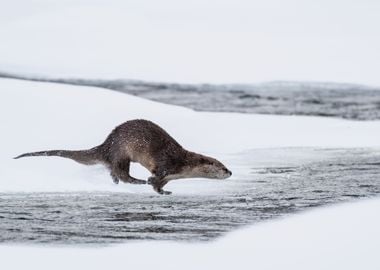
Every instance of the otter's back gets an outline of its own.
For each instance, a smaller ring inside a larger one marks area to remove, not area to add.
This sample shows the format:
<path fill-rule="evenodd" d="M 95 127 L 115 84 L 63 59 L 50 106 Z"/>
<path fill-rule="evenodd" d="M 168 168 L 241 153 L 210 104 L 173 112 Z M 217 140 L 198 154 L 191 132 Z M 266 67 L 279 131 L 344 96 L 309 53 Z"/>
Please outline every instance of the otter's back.
<path fill-rule="evenodd" d="M 145 120 L 132 120 L 124 123 L 115 128 L 107 138 L 103 145 L 108 148 L 108 152 L 112 154 L 112 159 L 118 159 L 129 158 L 131 161 L 140 163 L 144 166 L 150 169 L 155 165 L 152 163 L 162 159 L 169 159 L 178 155 L 183 149 L 180 144 L 163 129 L 151 121 Z"/>

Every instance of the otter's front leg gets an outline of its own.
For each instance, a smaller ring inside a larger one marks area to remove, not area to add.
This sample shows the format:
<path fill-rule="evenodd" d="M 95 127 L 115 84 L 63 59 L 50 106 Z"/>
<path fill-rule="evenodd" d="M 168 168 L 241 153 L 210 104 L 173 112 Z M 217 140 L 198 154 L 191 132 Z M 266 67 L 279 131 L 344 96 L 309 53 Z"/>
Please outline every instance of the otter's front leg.
<path fill-rule="evenodd" d="M 166 191 L 162 189 L 167 183 L 169 181 L 167 181 L 160 177 L 156 176 L 153 176 L 148 178 L 148 184 L 152 185 L 154 190 L 158 193 L 162 195 L 169 195 L 173 193 L 170 191 Z"/>
<path fill-rule="evenodd" d="M 110 174 L 112 179 L 114 183 L 115 184 L 119 184 L 119 179 L 112 171 Z"/>

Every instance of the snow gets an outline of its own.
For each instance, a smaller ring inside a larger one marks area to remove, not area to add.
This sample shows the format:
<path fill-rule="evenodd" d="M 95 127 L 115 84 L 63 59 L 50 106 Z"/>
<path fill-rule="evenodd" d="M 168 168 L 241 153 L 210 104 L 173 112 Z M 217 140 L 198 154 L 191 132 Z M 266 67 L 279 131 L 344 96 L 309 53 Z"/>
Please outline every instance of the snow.
<path fill-rule="evenodd" d="M 380 263 L 378 257 L 380 235 L 378 231 L 380 224 L 380 217 L 373 213 L 378 213 L 380 209 L 380 200 L 376 199 L 341 205 L 321 209 L 275 221 L 264 223 L 232 233 L 214 242 L 203 244 L 184 244 L 165 242 L 146 242 L 132 243 L 103 247 L 66 247 L 18 246 L 0 246 L 1 264 L 7 269 L 75 269 L 80 268 L 101 269 L 124 266 L 134 269 L 233 269 L 346 269 L 380 269 Z"/>
<path fill-rule="evenodd" d="M 88 1 L 15 0 L 3 2 L 0 12 L 0 71 L 55 77 L 122 78 L 162 81 L 220 83 L 249 83 L 275 80 L 330 81 L 380 85 L 378 73 L 380 60 L 379 44 L 380 2 L 369 0 L 358 1 L 352 0 L 322 0 L 317 2 L 310 0 L 270 0 L 266 1 L 248 0 L 175 1 L 123 0 L 108 1 L 104 0 Z"/>
<path fill-rule="evenodd" d="M 12 158 L 22 153 L 41 150 L 58 149 L 86 149 L 101 144 L 114 127 L 130 119 L 142 118 L 152 120 L 164 128 L 187 149 L 213 156 L 225 163 L 234 173 L 231 182 L 238 175 L 245 173 L 236 161 L 236 154 L 252 149 L 280 147 L 376 147 L 380 145 L 378 138 L 380 127 L 380 121 L 370 121 L 362 122 L 316 117 L 256 115 L 246 114 L 196 112 L 185 108 L 163 104 L 100 88 L 72 86 L 59 84 L 30 82 L 8 79 L 0 79 L 0 120 L 2 127 L 0 162 L 4 166 L 0 172 L 0 192 L 35 191 L 103 191 L 152 192 L 149 187 L 132 187 L 127 185 L 115 186 L 110 179 L 107 171 L 101 166 L 87 167 L 66 159 L 50 157 L 28 158 L 13 160 Z M 188 185 L 177 184 L 178 181 L 172 181 L 173 191 L 183 193 L 192 192 Z M 134 166 L 131 173 L 136 176 L 146 178 L 149 173 L 140 166 Z M 194 190 L 203 188 L 200 182 L 194 182 Z"/>
<path fill-rule="evenodd" d="M 380 42 L 379 23 L 380 2 L 368 0 L 359 1 L 325 0 L 317 1 L 281 0 L 258 1 L 238 0 L 209 1 L 87 0 L 75 1 L 15 0 L 2 3 L 0 11 L 0 71 L 49 77 L 120 78 L 181 82 L 248 83 L 272 80 L 331 81 L 379 85 Z M 0 79 L 0 119 L 1 131 L 0 150 L 0 192 L 75 191 L 108 191 L 152 193 L 151 187 L 143 186 L 113 185 L 107 171 L 100 167 L 88 167 L 60 158 L 33 158 L 13 160 L 14 156 L 29 151 L 51 149 L 84 149 L 100 144 L 115 126 L 129 119 L 140 118 L 150 119 L 163 127 L 188 149 L 217 157 L 234 172 L 231 181 L 246 173 L 235 156 L 249 149 L 283 147 L 379 147 L 380 121 L 361 122 L 315 117 L 259 115 L 195 112 L 185 108 L 162 104 L 107 90 L 96 88 Z M 71 247 L 0 245 L 1 269 L 69 269 L 84 268 L 101 269 L 124 265 L 133 269 L 232 269 L 380 269 L 378 254 L 380 238 L 379 199 L 317 210 L 233 232 L 215 242 L 204 244 L 187 244 L 155 242 L 130 243 L 105 247 Z M 188 180 L 171 183 L 170 190 L 182 194 L 205 189 L 216 193 L 221 186 Z M 134 176 L 147 177 L 147 171 L 135 165 L 131 170 Z"/>

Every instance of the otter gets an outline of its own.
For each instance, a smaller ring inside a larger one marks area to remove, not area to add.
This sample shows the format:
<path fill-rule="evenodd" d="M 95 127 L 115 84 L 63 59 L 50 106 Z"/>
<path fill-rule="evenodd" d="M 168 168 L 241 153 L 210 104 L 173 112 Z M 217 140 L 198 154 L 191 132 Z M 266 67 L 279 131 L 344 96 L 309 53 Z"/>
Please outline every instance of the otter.
<path fill-rule="evenodd" d="M 226 179 L 232 175 L 231 171 L 226 168 L 221 162 L 213 158 L 186 150 L 172 137 L 162 128 L 149 120 L 138 119 L 128 121 L 116 127 L 108 136 L 104 142 L 100 145 L 87 150 L 69 151 L 71 150 L 55 150 L 32 152 L 19 155 L 15 159 L 24 157 L 41 156 L 57 156 L 71 159 L 79 163 L 87 165 L 102 164 L 110 170 L 110 174 L 115 184 L 118 184 L 120 180 L 125 183 L 138 184 L 150 184 L 157 193 L 167 195 L 172 193 L 162 189 L 171 180 L 183 178 L 201 178 Z M 132 177 L 129 173 L 131 162 L 137 162 L 147 169 L 151 174 L 147 181 Z"/>

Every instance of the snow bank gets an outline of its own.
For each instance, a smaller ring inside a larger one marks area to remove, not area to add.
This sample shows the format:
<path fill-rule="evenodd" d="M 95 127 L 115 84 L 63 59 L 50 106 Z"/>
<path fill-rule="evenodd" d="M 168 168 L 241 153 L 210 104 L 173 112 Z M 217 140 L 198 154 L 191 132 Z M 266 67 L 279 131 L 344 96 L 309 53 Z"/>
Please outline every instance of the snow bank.
<path fill-rule="evenodd" d="M 45 0 L 3 1 L 0 13 L 0 71 L 60 77 L 123 78 L 183 82 L 249 83 L 271 80 L 308 80 L 351 82 L 380 85 L 380 79 L 377 72 L 380 59 L 379 16 L 380 2 L 369 0 L 358 1 L 322 0 L 317 2 L 310 0 L 273 0 L 261 1 L 257 0 L 189 1 L 167 0 L 160 1 L 138 0 L 55 1 Z"/>
<path fill-rule="evenodd" d="M 230 234 L 215 242 L 207 244 L 186 244 L 155 242 L 132 243 L 100 248 L 66 247 L 54 247 L 0 246 L 1 262 L 2 267 L 6 269 L 75 269 L 79 268 L 94 269 L 119 268 L 124 265 L 131 269 L 268 269 L 346 269 L 380 269 L 380 263 L 378 257 L 380 235 L 378 231 L 380 224 L 380 217 L 374 213 L 380 213 L 380 200 L 376 199 L 326 208 L 276 221 L 247 228 Z"/>
<path fill-rule="evenodd" d="M 380 121 L 361 122 L 313 117 L 256 115 L 229 113 L 217 113 L 195 112 L 185 108 L 157 103 L 128 95 L 99 88 L 22 81 L 7 79 L 0 79 L 0 121 L 1 125 L 0 160 L 2 167 L 0 171 L 0 191 L 54 191 L 109 190 L 116 191 L 127 190 L 139 191 L 143 190 L 151 192 L 148 187 L 133 187 L 125 185 L 113 186 L 107 171 L 100 167 L 87 167 L 62 158 L 28 158 L 13 160 L 14 156 L 26 152 L 49 149 L 85 149 L 100 144 L 114 127 L 128 120 L 138 118 L 150 119 L 163 127 L 186 148 L 214 156 L 228 165 L 235 173 L 231 180 L 238 175 L 241 166 L 236 163 L 236 154 L 249 149 L 278 147 L 360 147 L 379 146 Z M 137 165 L 131 169 L 133 174 L 140 177 L 146 177 L 148 172 Z M 188 192 L 174 181 L 171 185 L 175 187 L 172 191 Z"/>

